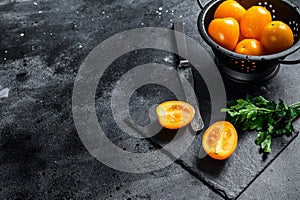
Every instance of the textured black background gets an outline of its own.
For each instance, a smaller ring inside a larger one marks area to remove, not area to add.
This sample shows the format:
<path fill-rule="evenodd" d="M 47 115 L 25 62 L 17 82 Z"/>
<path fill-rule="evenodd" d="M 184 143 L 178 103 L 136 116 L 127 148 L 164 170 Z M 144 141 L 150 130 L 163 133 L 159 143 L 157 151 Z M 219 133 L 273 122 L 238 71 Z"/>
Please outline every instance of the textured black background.
<path fill-rule="evenodd" d="M 183 20 L 186 24 L 187 34 L 211 51 L 198 34 L 196 22 L 200 10 L 195 0 L 180 1 L 146 0 L 136 1 L 132 0 L 118 1 L 75 0 L 63 1 L 21 1 L 1 0 L 0 5 L 0 89 L 10 88 L 9 97 L 0 99 L 0 196 L 4 199 L 218 199 L 226 196 L 235 197 L 245 190 L 249 185 L 278 154 L 292 138 L 279 139 L 275 142 L 272 153 L 265 159 L 259 153 L 259 149 L 254 143 L 255 133 L 240 133 L 240 142 L 236 152 L 229 160 L 217 163 L 209 159 L 202 163 L 196 156 L 199 149 L 200 135 L 187 153 L 183 155 L 179 161 L 164 169 L 147 174 L 129 174 L 110 169 L 92 157 L 84 147 L 78 136 L 72 119 L 71 104 L 72 87 L 78 70 L 83 60 L 92 49 L 104 40 L 119 32 L 139 27 L 150 26 L 170 28 L 173 21 Z M 111 69 L 99 85 L 96 102 L 99 120 L 113 142 L 125 150 L 137 152 L 153 151 L 157 147 L 147 140 L 139 140 L 120 133 L 117 129 L 111 128 L 114 124 L 110 115 L 100 115 L 107 111 L 110 99 L 111 82 L 117 81 L 121 74 L 133 67 L 144 63 L 155 62 L 175 66 L 174 56 L 167 52 L 144 50 L 131 55 L 126 55 L 114 62 Z M 297 199 L 299 195 L 299 163 L 297 153 L 300 140 L 296 138 L 258 179 L 242 194 L 240 198 L 271 199 Z M 228 99 L 243 97 L 247 94 L 262 95 L 271 100 L 282 98 L 289 104 L 300 100 L 299 74 L 300 70 L 298 64 L 293 66 L 282 66 L 278 75 L 268 82 L 260 85 L 246 86 L 228 84 L 226 88 Z M 133 116 L 139 116 L 135 112 L 143 111 L 143 102 L 151 102 L 151 94 L 156 95 L 156 100 L 164 100 L 172 97 L 172 93 L 162 88 L 151 85 L 137 91 L 132 98 Z M 210 120 L 209 98 L 205 97 L 199 100 L 203 117 L 206 123 Z M 197 94 L 207 94 L 198 73 L 198 85 Z M 135 120 L 141 124 L 148 119 L 144 116 Z M 300 58 L 298 51 L 287 59 Z M 296 130 L 300 129 L 299 119 L 294 123 Z M 203 163 L 209 163 L 208 168 Z"/>

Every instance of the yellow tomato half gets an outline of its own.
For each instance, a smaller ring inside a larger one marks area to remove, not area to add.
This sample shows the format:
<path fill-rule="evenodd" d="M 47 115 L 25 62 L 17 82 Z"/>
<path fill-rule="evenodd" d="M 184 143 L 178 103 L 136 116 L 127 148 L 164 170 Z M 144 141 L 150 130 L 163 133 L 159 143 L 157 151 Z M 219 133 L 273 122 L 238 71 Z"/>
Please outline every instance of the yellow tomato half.
<path fill-rule="evenodd" d="M 233 125 L 229 122 L 225 121 L 220 121 L 211 125 L 204 133 L 202 140 L 202 145 L 205 152 L 214 159 L 223 160 L 227 158 L 232 155 L 236 148 L 238 140 L 238 137 L 237 132 Z"/>
<path fill-rule="evenodd" d="M 167 101 L 157 106 L 156 111 L 157 116 L 160 123 L 163 127 L 170 129 L 177 129 L 182 127 L 188 124 L 193 120 L 195 113 L 194 107 L 185 102 L 181 101 Z"/>

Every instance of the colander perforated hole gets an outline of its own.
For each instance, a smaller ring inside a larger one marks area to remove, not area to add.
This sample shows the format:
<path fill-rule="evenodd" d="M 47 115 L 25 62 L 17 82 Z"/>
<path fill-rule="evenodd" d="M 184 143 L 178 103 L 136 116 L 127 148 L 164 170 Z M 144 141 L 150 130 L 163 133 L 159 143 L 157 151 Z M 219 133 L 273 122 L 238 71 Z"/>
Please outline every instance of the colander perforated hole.
<path fill-rule="evenodd" d="M 294 36 L 295 37 L 299 36 L 298 35 L 299 27 L 298 28 L 299 24 L 295 21 L 289 21 L 288 23 L 292 30 L 293 30 Z"/>
<path fill-rule="evenodd" d="M 276 13 L 275 9 L 271 9 L 273 8 L 273 5 L 271 4 L 268 3 L 270 2 L 258 2 L 258 5 L 261 6 L 262 6 L 269 10 L 272 16 L 272 20 L 276 20 L 276 18 L 275 11 Z"/>
<path fill-rule="evenodd" d="M 276 20 L 276 18 L 275 11 L 276 13 L 275 9 L 273 9 L 271 10 L 272 14 L 272 19 L 275 20 Z"/>
<path fill-rule="evenodd" d="M 238 66 L 239 62 L 238 61 L 232 58 L 230 58 L 229 63 L 229 64 L 235 68 L 239 68 L 239 64 Z"/>
<path fill-rule="evenodd" d="M 260 4 L 260 6 L 264 6 L 266 9 L 268 6 L 268 2 L 262 2 L 264 3 Z"/>
<path fill-rule="evenodd" d="M 241 60 L 241 62 L 240 66 L 242 71 L 246 70 L 245 69 L 245 61 L 243 60 Z"/>
<path fill-rule="evenodd" d="M 235 68 L 239 68 L 240 66 L 238 61 L 236 59 L 234 62 L 234 66 Z"/>
<path fill-rule="evenodd" d="M 294 28 L 295 27 L 297 23 L 294 21 L 292 21 L 291 26 Z"/>
<path fill-rule="evenodd" d="M 256 62 L 254 61 L 252 61 L 251 66 L 252 64 L 251 70 L 254 71 L 256 67 Z"/>

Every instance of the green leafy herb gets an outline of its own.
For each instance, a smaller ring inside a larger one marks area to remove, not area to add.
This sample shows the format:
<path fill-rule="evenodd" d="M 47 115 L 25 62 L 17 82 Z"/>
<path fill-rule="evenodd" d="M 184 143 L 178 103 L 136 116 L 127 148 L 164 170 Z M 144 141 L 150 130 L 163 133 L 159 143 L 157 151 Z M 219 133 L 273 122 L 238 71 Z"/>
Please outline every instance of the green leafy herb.
<path fill-rule="evenodd" d="M 246 100 L 240 99 L 232 101 L 228 101 L 228 108 L 221 109 L 221 112 L 227 112 L 231 117 L 230 121 L 236 126 L 244 130 L 254 130 L 258 131 L 256 142 L 265 152 L 271 152 L 271 146 L 272 138 L 277 136 L 288 135 L 292 134 L 293 130 L 293 126 L 292 124 L 293 120 L 300 116 L 300 102 L 291 105 L 287 105 L 281 98 L 277 104 L 273 101 L 267 101 L 264 97 L 260 96 L 254 98 L 250 96 L 247 96 Z"/>

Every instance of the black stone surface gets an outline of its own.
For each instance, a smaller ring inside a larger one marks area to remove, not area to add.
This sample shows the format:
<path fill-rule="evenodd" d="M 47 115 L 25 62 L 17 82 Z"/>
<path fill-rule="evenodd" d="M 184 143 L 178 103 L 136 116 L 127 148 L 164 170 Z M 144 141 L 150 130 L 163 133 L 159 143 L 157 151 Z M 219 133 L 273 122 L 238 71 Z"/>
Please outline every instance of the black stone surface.
<path fill-rule="evenodd" d="M 272 153 L 268 154 L 263 154 L 260 149 L 255 143 L 255 140 L 257 136 L 257 132 L 244 132 L 238 129 L 239 139 L 238 146 L 234 154 L 228 159 L 224 161 L 218 161 L 206 156 L 201 147 L 202 131 L 196 138 L 188 151 L 181 157 L 180 162 L 182 166 L 201 180 L 210 185 L 218 193 L 225 198 L 237 198 L 262 172 L 286 147 L 297 135 L 297 132 L 288 137 L 274 138 L 272 145 Z M 230 99 L 245 98 L 247 94 L 258 95 L 262 95 L 269 99 L 276 100 L 283 97 L 289 102 L 296 102 L 300 95 L 296 91 L 300 90 L 298 83 L 291 81 L 296 79 L 300 75 L 297 73 L 292 73 L 288 79 L 283 78 L 286 74 L 288 70 L 296 71 L 295 67 L 289 70 L 289 66 L 282 66 L 281 73 L 270 81 L 260 85 L 243 85 L 230 82 L 225 80 L 227 91 L 227 98 Z M 198 94 L 201 93 L 201 96 L 199 96 L 202 114 L 211 112 L 207 108 L 211 107 L 209 99 L 205 101 L 205 98 L 202 98 L 205 93 L 205 88 L 199 88 L 199 86 L 203 84 L 198 84 Z M 159 138 L 152 138 L 153 143 L 163 146 L 168 142 Z M 209 115 L 204 115 L 204 119 L 207 128 L 209 121 Z M 298 53 L 297 53 L 289 58 L 294 59 L 298 57 Z M 288 91 L 293 87 L 294 94 Z M 296 131 L 297 129 L 298 125 L 296 121 Z M 198 83 L 202 82 L 200 79 Z"/>
<path fill-rule="evenodd" d="M 263 171 L 296 136 L 276 139 L 272 147 L 272 153 L 265 158 L 254 143 L 256 133 L 239 133 L 239 145 L 235 153 L 227 161 L 219 162 L 207 158 L 198 159 L 201 141 L 201 132 L 197 137 L 189 150 L 175 163 L 164 169 L 147 174 L 129 174 L 110 169 L 92 157 L 84 147 L 77 134 L 72 117 L 71 98 L 74 80 L 81 63 L 88 53 L 103 40 L 122 31 L 145 26 L 154 26 L 170 28 L 173 21 L 182 20 L 186 23 L 187 34 L 199 42 L 210 51 L 198 34 L 196 23 L 199 11 L 196 1 L 131 0 L 119 1 L 72 0 L 68 1 L 11 1 L 5 0 L 0 2 L 0 89 L 9 88 L 8 98 L 0 98 L 0 181 L 0 194 L 2 199 L 214 199 L 238 197 Z M 124 73 L 134 66 L 151 62 L 163 63 L 170 66 L 175 66 L 174 56 L 166 52 L 150 50 L 142 50 L 122 57 L 114 62 L 98 87 L 96 103 L 98 117 L 108 136 L 114 143 L 125 150 L 135 152 L 146 152 L 156 150 L 157 145 L 167 142 L 161 138 L 155 138 L 150 142 L 145 139 L 137 139 L 124 134 L 116 127 L 108 111 L 113 84 Z M 246 86 L 228 83 L 226 85 L 228 99 L 243 97 L 247 94 L 262 95 L 271 100 L 284 99 L 290 104 L 300 100 L 300 88 L 298 82 L 300 72 L 299 65 L 282 66 L 278 75 L 268 82 L 261 85 Z M 131 112 L 134 119 L 141 125 L 148 122 L 147 115 L 138 115 L 148 109 L 148 105 L 175 97 L 166 88 L 150 85 L 137 91 L 132 97 Z M 210 99 L 205 85 L 197 72 L 195 76 L 197 83 L 196 92 L 199 97 L 201 113 L 207 126 L 210 119 Z M 299 58 L 300 53 L 296 53 L 287 59 Z M 294 124 L 299 131 L 299 119 Z M 161 15 L 158 8 L 162 8 Z"/>

